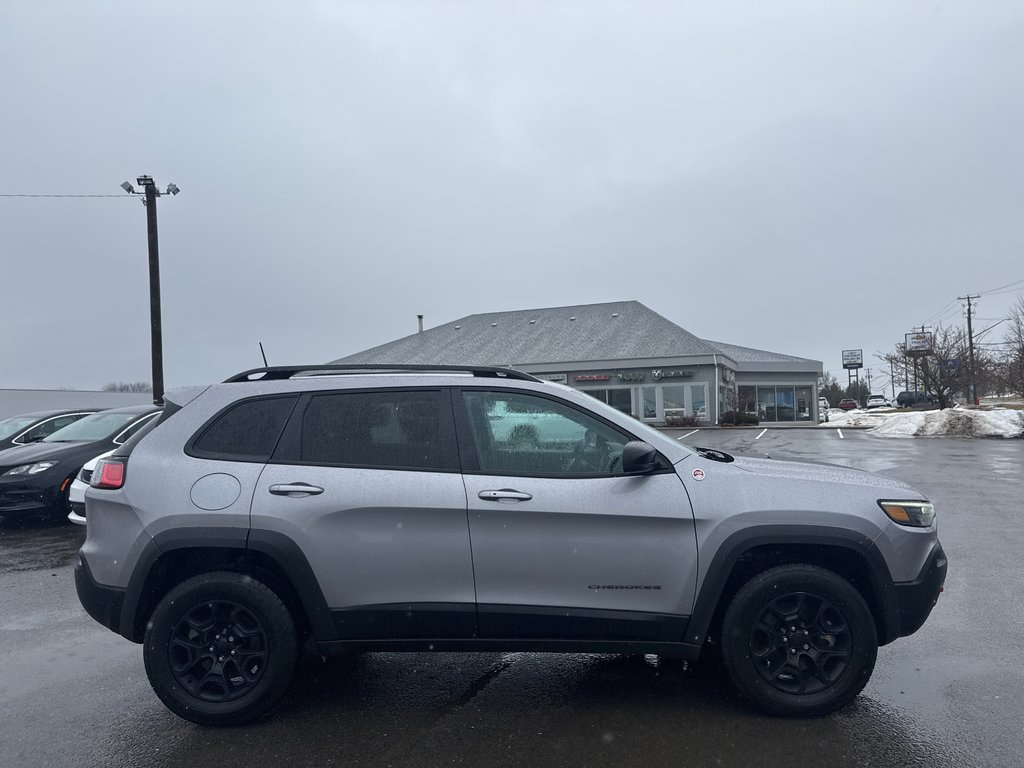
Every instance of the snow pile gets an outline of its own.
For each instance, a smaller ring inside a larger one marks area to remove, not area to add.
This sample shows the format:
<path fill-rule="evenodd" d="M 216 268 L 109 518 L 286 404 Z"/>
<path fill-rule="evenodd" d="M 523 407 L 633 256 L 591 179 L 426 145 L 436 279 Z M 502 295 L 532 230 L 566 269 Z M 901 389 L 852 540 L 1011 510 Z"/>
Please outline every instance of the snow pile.
<path fill-rule="evenodd" d="M 846 412 L 830 410 L 830 421 L 820 426 L 835 428 L 852 427 L 868 427 L 875 435 L 891 437 L 935 436 L 981 437 L 1024 437 L 1024 411 L 999 408 L 984 410 L 957 407 L 943 410 L 911 411 L 878 410 L 866 411 L 858 409 Z"/>

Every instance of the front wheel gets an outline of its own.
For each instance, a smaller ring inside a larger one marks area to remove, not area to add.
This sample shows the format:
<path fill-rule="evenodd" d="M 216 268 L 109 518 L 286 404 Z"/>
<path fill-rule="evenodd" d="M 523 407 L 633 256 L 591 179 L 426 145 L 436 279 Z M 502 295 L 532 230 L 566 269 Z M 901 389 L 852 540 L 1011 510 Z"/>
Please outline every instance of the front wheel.
<path fill-rule="evenodd" d="M 144 641 L 144 660 L 149 681 L 162 702 L 180 717 L 202 725 L 234 725 L 248 722 L 268 712 L 286 692 L 297 662 L 297 640 L 295 626 L 287 608 L 273 591 L 254 578 L 233 572 L 215 572 L 190 578 L 172 589 L 158 604 L 148 625 Z"/>
<path fill-rule="evenodd" d="M 739 691 L 768 713 L 785 716 L 822 716 L 843 707 L 860 693 L 873 671 L 878 646 L 876 629 L 872 614 L 859 592 L 847 581 L 831 571 L 812 565 L 796 564 L 775 567 L 755 576 L 736 593 L 724 616 L 722 631 L 722 655 L 728 674 Z"/>

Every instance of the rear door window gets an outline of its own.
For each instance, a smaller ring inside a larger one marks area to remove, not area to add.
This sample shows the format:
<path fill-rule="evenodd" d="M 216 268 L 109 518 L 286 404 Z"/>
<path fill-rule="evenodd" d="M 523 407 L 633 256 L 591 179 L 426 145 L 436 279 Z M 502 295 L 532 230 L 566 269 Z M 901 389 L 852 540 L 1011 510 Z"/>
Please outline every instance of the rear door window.
<path fill-rule="evenodd" d="M 330 393 L 312 395 L 302 416 L 298 461 L 305 464 L 423 470 L 458 470 L 449 394 L 440 390 L 389 391 Z"/>

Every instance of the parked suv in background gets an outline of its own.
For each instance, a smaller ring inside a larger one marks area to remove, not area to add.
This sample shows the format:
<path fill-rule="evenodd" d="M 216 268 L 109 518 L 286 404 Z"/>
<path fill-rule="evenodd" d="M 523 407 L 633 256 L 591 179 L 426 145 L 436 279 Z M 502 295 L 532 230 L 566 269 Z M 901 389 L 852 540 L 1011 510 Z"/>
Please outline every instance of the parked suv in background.
<path fill-rule="evenodd" d="M 934 395 L 921 391 L 902 391 L 897 396 L 896 401 L 897 407 L 931 406 L 939 402 Z"/>
<path fill-rule="evenodd" d="M 240 724 L 268 712 L 287 690 L 302 645 L 311 640 L 320 654 L 350 651 L 534 651 L 654 653 L 695 660 L 712 643 L 737 689 L 767 712 L 782 715 L 821 716 L 852 701 L 871 675 L 878 647 L 916 631 L 928 616 L 945 579 L 946 560 L 938 540 L 932 504 L 900 481 L 844 468 L 747 458 L 679 443 L 581 392 L 509 369 L 396 366 L 319 366 L 255 369 L 216 385 L 169 392 L 161 422 L 98 463 L 86 494 L 87 536 L 74 573 L 80 601 L 94 619 L 142 646 L 147 674 L 157 695 L 175 714 L 201 724 Z M 529 441 L 514 437 L 503 417 L 527 413 L 550 422 Z"/>
<path fill-rule="evenodd" d="M 867 398 L 866 405 L 866 409 L 878 408 L 881 407 L 885 408 L 889 407 L 889 403 L 883 395 L 879 394 L 872 394 Z"/>

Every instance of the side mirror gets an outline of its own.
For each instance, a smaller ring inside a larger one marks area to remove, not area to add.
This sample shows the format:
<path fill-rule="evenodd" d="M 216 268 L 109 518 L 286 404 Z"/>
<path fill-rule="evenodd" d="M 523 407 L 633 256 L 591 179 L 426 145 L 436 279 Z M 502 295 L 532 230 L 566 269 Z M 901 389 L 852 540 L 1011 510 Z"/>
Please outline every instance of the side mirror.
<path fill-rule="evenodd" d="M 623 471 L 627 474 L 648 474 L 659 468 L 658 455 L 656 449 L 642 440 L 629 441 L 623 448 L 622 459 Z"/>

